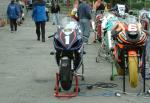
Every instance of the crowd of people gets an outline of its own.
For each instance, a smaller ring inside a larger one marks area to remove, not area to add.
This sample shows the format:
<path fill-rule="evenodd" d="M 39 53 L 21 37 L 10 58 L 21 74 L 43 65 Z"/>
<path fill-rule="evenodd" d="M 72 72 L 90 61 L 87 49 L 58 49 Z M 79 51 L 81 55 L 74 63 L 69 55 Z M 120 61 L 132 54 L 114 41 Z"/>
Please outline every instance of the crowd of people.
<path fill-rule="evenodd" d="M 103 11 L 106 9 L 105 2 L 104 4 L 103 0 L 98 0 L 93 4 L 90 3 L 85 0 L 75 0 L 73 9 L 77 10 L 76 11 L 76 17 L 74 16 L 78 21 L 80 25 L 83 36 L 83 39 L 84 43 L 89 43 L 88 40 L 90 35 L 91 21 L 92 17 L 91 15 L 91 11 L 93 10 L 97 12 L 99 11 Z M 21 0 L 22 1 L 26 4 L 30 4 L 28 5 L 32 6 L 32 19 L 34 20 L 36 28 L 37 40 L 40 41 L 40 35 L 42 35 L 42 42 L 45 42 L 45 26 L 47 21 L 49 21 L 49 11 L 46 7 L 46 4 L 47 0 Z M 11 32 L 17 31 L 17 20 L 19 20 L 20 19 L 23 12 L 21 7 L 19 4 L 19 2 L 20 0 L 11 0 L 10 4 L 8 5 L 7 12 L 8 17 L 10 21 L 10 26 Z M 60 7 L 58 1 L 59 0 L 51 0 L 51 13 L 53 18 L 52 19 L 52 24 L 55 25 L 59 25 L 60 23 L 60 16 L 59 18 L 60 12 Z"/>
<path fill-rule="evenodd" d="M 24 0 L 24 3 L 32 8 L 32 18 L 35 23 L 36 28 L 37 40 L 40 41 L 40 37 L 42 37 L 42 42 L 45 42 L 45 26 L 47 21 L 49 21 L 49 13 L 48 15 L 49 11 L 47 7 L 46 9 L 46 0 L 34 0 L 34 2 L 31 0 Z M 19 19 L 23 19 L 20 17 L 22 17 L 23 11 L 21 4 L 20 5 L 21 0 L 11 0 L 7 8 L 7 16 L 9 20 L 10 24 L 10 29 L 11 33 L 12 33 L 16 31 L 17 31 L 17 26 L 21 20 Z M 54 1 L 53 0 L 51 8 L 51 12 L 53 16 L 53 25 L 59 25 L 59 19 L 60 5 L 59 7 L 58 2 Z M 41 35 L 43 36 L 40 36 Z"/>

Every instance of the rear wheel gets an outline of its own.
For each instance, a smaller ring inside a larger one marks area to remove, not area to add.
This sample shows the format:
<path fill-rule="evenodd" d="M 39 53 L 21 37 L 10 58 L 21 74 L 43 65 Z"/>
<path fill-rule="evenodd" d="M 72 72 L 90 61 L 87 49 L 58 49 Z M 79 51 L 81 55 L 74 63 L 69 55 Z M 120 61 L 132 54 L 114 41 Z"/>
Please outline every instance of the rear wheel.
<path fill-rule="evenodd" d="M 71 88 L 72 84 L 73 74 L 71 70 L 71 61 L 68 57 L 64 57 L 61 59 L 60 68 L 60 81 L 61 87 L 65 90 L 69 90 Z"/>
<path fill-rule="evenodd" d="M 134 88 L 137 87 L 138 81 L 138 58 L 135 56 L 129 56 L 128 59 L 129 73 L 129 80 L 130 86 Z"/>

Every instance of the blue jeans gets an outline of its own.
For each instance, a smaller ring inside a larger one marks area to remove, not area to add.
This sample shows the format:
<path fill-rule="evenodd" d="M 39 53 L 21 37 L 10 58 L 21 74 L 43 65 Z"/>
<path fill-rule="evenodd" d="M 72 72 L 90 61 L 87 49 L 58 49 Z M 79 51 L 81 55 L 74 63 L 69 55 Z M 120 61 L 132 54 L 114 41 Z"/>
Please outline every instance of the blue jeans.
<path fill-rule="evenodd" d="M 81 29 L 83 36 L 83 40 L 86 44 L 87 43 L 90 35 L 91 24 L 89 19 L 80 19 L 79 21 Z"/>
<path fill-rule="evenodd" d="M 56 23 L 54 24 L 59 25 L 60 23 L 59 18 L 60 20 L 59 15 L 59 13 L 54 13 L 52 14 L 53 16 L 53 23 Z"/>

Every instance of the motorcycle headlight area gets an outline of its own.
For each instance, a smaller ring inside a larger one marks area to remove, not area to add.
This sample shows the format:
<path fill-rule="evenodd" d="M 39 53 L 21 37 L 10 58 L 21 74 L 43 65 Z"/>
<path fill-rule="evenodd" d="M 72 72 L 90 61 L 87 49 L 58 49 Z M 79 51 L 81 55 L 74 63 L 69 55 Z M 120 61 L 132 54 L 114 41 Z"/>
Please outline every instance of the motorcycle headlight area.
<path fill-rule="evenodd" d="M 127 32 L 129 37 L 132 39 L 136 39 L 137 38 L 139 33 L 137 32 L 129 31 L 131 32 Z"/>
<path fill-rule="evenodd" d="M 61 42 L 55 39 L 54 41 L 56 49 L 57 48 L 63 48 L 63 46 Z"/>

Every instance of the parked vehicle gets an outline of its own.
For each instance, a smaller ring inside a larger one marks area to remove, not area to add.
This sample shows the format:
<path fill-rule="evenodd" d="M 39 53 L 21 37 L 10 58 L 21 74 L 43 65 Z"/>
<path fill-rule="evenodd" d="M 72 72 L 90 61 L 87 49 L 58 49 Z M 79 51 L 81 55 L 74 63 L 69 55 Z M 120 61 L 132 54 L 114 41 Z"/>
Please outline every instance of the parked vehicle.
<path fill-rule="evenodd" d="M 131 87 L 136 88 L 138 85 L 138 74 L 141 73 L 141 76 L 144 77 L 145 73 L 145 49 L 147 38 L 147 32 L 143 31 L 141 24 L 140 22 L 139 24 L 137 17 L 136 17 L 132 15 L 127 15 L 127 14 L 121 18 L 116 15 L 116 14 L 108 12 L 106 13 L 104 13 L 104 15 L 102 23 L 103 34 L 102 35 L 102 45 L 100 50 L 102 51 L 103 49 L 105 52 L 105 56 L 107 57 L 109 56 L 112 61 L 111 61 L 113 64 L 114 62 L 117 69 L 117 74 L 123 76 L 123 90 L 125 93 L 125 76 L 128 75 L 129 75 L 129 83 Z M 112 73 L 111 80 L 115 79 L 114 78 L 114 69 L 112 66 Z M 98 61 L 98 57 L 101 57 L 102 53 L 99 52 L 99 54 L 95 61 Z"/>
<path fill-rule="evenodd" d="M 84 66 L 83 63 L 83 53 L 84 49 L 82 37 L 80 28 L 77 22 L 78 21 L 76 21 L 70 17 L 66 17 L 64 18 L 63 19 L 61 25 L 58 27 L 57 32 L 53 35 L 54 39 L 54 47 L 56 52 L 54 53 L 55 55 L 56 61 L 58 65 L 59 69 L 59 74 L 58 72 L 59 80 L 56 82 L 60 82 L 62 88 L 67 91 L 70 90 L 70 89 L 72 86 L 73 77 L 76 76 L 76 73 L 78 69 L 82 66 L 82 79 L 83 77 Z M 59 85 L 55 86 L 58 87 L 58 86 Z M 53 54 L 52 52 L 51 54 Z"/>
<path fill-rule="evenodd" d="M 141 29 L 141 24 L 138 22 L 136 17 L 131 15 L 130 15 L 126 17 L 126 21 L 124 22 L 118 22 L 114 27 L 111 32 L 112 34 L 111 38 L 112 37 L 114 41 L 113 53 L 113 57 L 117 68 L 118 75 L 123 75 L 124 79 L 123 78 L 124 88 L 124 93 L 125 91 L 125 75 L 129 75 L 129 82 L 130 86 L 134 88 L 138 86 L 138 75 L 140 72 L 143 76 L 143 70 L 145 69 L 144 67 L 145 63 L 144 58 L 145 60 L 145 46 L 147 38 L 147 34 Z"/>

